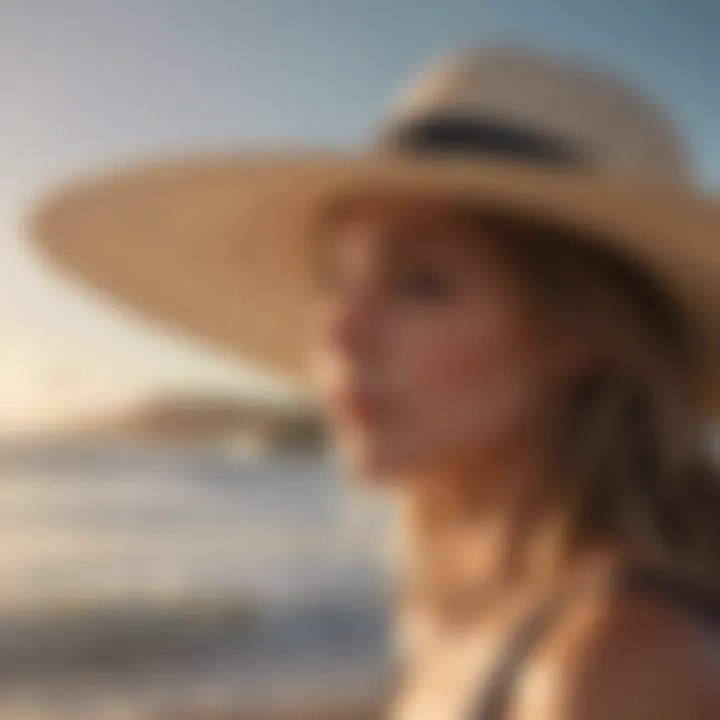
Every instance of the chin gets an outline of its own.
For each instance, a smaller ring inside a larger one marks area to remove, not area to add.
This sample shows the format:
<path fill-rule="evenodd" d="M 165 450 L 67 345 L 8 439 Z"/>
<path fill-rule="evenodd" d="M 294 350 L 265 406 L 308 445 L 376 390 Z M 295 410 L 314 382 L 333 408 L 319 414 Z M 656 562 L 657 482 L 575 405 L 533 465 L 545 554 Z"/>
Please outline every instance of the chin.
<path fill-rule="evenodd" d="M 398 452 L 398 448 L 354 438 L 350 440 L 346 439 L 336 444 L 337 453 L 341 464 L 351 476 L 361 483 L 378 487 L 397 486 L 404 484 L 402 480 L 411 476 L 417 471 L 416 464 Z"/>

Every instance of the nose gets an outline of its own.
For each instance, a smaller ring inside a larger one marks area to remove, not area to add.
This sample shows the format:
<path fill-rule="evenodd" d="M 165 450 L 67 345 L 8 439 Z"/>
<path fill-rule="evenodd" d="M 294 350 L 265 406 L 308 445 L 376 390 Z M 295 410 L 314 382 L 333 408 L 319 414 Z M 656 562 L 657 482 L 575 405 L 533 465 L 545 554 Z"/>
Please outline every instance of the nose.
<path fill-rule="evenodd" d="M 368 359 L 374 353 L 377 342 L 377 323 L 372 301 L 365 296 L 353 298 L 342 303 L 334 310 L 330 319 L 328 331 L 328 341 L 332 350 L 344 359 L 356 362 Z"/>

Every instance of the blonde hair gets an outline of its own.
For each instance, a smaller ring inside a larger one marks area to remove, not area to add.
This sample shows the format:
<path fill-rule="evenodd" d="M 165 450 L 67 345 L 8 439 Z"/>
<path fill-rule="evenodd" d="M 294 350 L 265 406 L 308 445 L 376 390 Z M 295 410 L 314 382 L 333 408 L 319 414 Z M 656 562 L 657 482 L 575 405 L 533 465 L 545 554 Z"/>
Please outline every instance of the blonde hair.
<path fill-rule="evenodd" d="M 720 579 L 720 485 L 705 435 L 707 419 L 701 405 L 698 357 L 695 338 L 670 294 L 637 263 L 608 252 L 592 230 L 531 221 L 509 214 L 486 212 L 472 218 L 494 242 L 529 294 L 530 305 L 549 341 L 571 338 L 588 349 L 593 360 L 588 371 L 567 388 L 558 405 L 556 463 L 546 485 L 524 500 L 525 513 L 510 548 L 506 548 L 508 567 L 549 538 L 557 563 L 570 560 L 588 548 L 603 547 L 697 574 L 710 583 Z M 426 561 L 433 555 L 433 508 L 418 508 L 411 519 Z M 452 558 L 443 558 L 439 565 L 451 563 Z"/>

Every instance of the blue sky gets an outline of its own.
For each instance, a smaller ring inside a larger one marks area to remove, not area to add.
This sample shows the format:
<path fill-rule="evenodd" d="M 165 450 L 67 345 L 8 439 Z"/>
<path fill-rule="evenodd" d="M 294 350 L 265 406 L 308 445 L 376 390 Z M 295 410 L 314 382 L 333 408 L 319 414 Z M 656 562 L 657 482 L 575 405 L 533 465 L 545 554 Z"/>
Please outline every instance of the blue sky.
<path fill-rule="evenodd" d="M 433 0 L 0 0 L 0 236 L 0 421 L 52 411 L 63 412 L 162 386 L 257 387 L 258 377 L 181 340 L 142 327 L 53 276 L 27 252 L 19 226 L 23 210 L 33 196 L 72 173 L 153 153 L 279 142 L 305 142 L 345 145 L 362 141 L 405 78 L 434 55 L 469 43 L 512 39 L 574 54 L 613 68 L 653 93 L 681 124 L 693 148 L 701 183 L 720 188 L 720 1 L 701 0 Z"/>

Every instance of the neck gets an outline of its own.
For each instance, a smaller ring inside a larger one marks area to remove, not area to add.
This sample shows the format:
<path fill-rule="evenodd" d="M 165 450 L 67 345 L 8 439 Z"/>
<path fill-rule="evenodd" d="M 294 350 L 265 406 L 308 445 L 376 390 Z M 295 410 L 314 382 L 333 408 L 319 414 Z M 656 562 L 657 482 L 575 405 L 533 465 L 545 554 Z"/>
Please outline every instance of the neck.
<path fill-rule="evenodd" d="M 442 615 L 460 608 L 460 612 L 473 612 L 491 598 L 532 581 L 531 572 L 540 570 L 536 555 L 531 563 L 517 551 L 532 519 L 530 513 L 539 507 L 538 498 L 543 480 L 547 475 L 547 464 L 542 453 L 516 452 L 498 453 L 492 461 L 468 463 L 465 467 L 419 479 L 406 487 L 407 526 L 406 545 L 411 596 L 420 601 L 431 614 Z"/>

